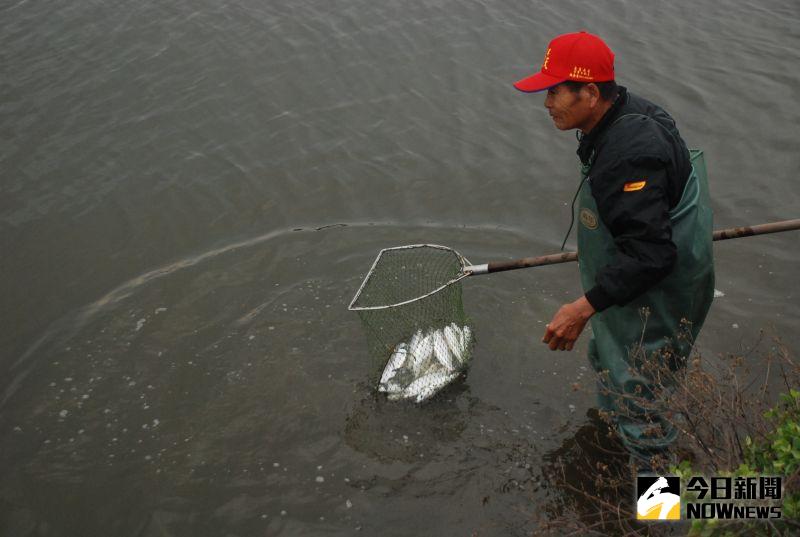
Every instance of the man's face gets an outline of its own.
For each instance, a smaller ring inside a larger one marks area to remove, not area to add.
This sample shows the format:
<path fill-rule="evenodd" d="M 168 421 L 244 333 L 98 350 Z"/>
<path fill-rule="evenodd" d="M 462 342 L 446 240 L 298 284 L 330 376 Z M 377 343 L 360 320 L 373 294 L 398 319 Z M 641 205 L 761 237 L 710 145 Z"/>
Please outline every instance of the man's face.
<path fill-rule="evenodd" d="M 581 129 L 585 127 L 591 116 L 591 100 L 585 93 L 583 89 L 577 93 L 562 84 L 556 86 L 548 89 L 544 103 L 556 127 L 561 130 Z"/>

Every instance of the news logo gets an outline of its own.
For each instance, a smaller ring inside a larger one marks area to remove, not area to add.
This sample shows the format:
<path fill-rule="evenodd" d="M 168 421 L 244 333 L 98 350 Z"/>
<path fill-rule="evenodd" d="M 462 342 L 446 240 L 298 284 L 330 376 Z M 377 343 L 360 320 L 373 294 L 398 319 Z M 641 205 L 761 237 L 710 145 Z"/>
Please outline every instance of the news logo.
<path fill-rule="evenodd" d="M 782 517 L 782 507 L 779 502 L 782 496 L 782 476 L 755 476 L 745 477 L 715 476 L 708 478 L 701 476 L 691 476 L 686 487 L 686 519 L 714 519 L 729 520 L 778 519 Z"/>
<path fill-rule="evenodd" d="M 649 476 L 637 476 L 637 520 L 680 520 L 680 477 Z"/>
<path fill-rule="evenodd" d="M 636 501 L 636 520 L 675 521 L 681 520 L 682 502 L 684 506 L 684 512 L 686 520 L 758 520 L 782 518 L 782 507 L 781 502 L 783 485 L 781 476 L 688 476 L 685 489 L 681 490 L 681 478 L 676 476 L 641 475 L 637 476 Z"/>

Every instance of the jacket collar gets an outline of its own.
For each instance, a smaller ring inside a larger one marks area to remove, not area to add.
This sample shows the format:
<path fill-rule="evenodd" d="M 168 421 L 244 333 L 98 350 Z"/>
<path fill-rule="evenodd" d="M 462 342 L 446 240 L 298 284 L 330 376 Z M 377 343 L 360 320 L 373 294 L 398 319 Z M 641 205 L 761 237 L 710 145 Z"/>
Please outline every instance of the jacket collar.
<path fill-rule="evenodd" d="M 597 144 L 610 124 L 618 117 L 622 107 L 628 100 L 627 88 L 618 85 L 618 93 L 612 105 L 589 134 L 584 135 L 578 130 L 579 146 L 577 150 L 577 154 L 583 164 L 590 164 L 591 157 Z"/>

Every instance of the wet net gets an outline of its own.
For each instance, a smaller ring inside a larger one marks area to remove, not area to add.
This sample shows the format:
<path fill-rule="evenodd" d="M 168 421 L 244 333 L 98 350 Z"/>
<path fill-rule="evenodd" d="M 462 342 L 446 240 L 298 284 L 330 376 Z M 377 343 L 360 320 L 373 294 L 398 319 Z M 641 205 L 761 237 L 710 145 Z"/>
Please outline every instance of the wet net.
<path fill-rule="evenodd" d="M 426 401 L 465 372 L 471 356 L 474 338 L 463 308 L 461 280 L 468 275 L 462 269 L 470 264 L 465 258 L 450 248 L 434 245 L 412 245 L 385 249 L 380 252 L 349 307 L 359 315 L 367 338 L 371 360 L 371 374 L 379 392 L 384 393 L 391 400 L 409 400 L 419 403 Z"/>

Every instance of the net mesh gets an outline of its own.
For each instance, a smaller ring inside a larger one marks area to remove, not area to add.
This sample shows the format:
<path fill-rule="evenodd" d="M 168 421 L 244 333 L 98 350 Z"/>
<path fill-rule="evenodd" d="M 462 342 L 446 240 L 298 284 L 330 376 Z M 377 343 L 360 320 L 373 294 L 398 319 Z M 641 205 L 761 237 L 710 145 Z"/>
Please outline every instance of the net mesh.
<path fill-rule="evenodd" d="M 468 263 L 461 255 L 449 248 L 433 245 L 413 245 L 382 250 L 349 307 L 359 314 L 367 339 L 371 360 L 371 377 L 380 392 L 385 393 L 390 400 L 412 400 L 419 403 L 429 399 L 464 372 L 471 357 L 474 338 L 463 308 L 461 281 L 465 275 L 462 270 Z"/>

